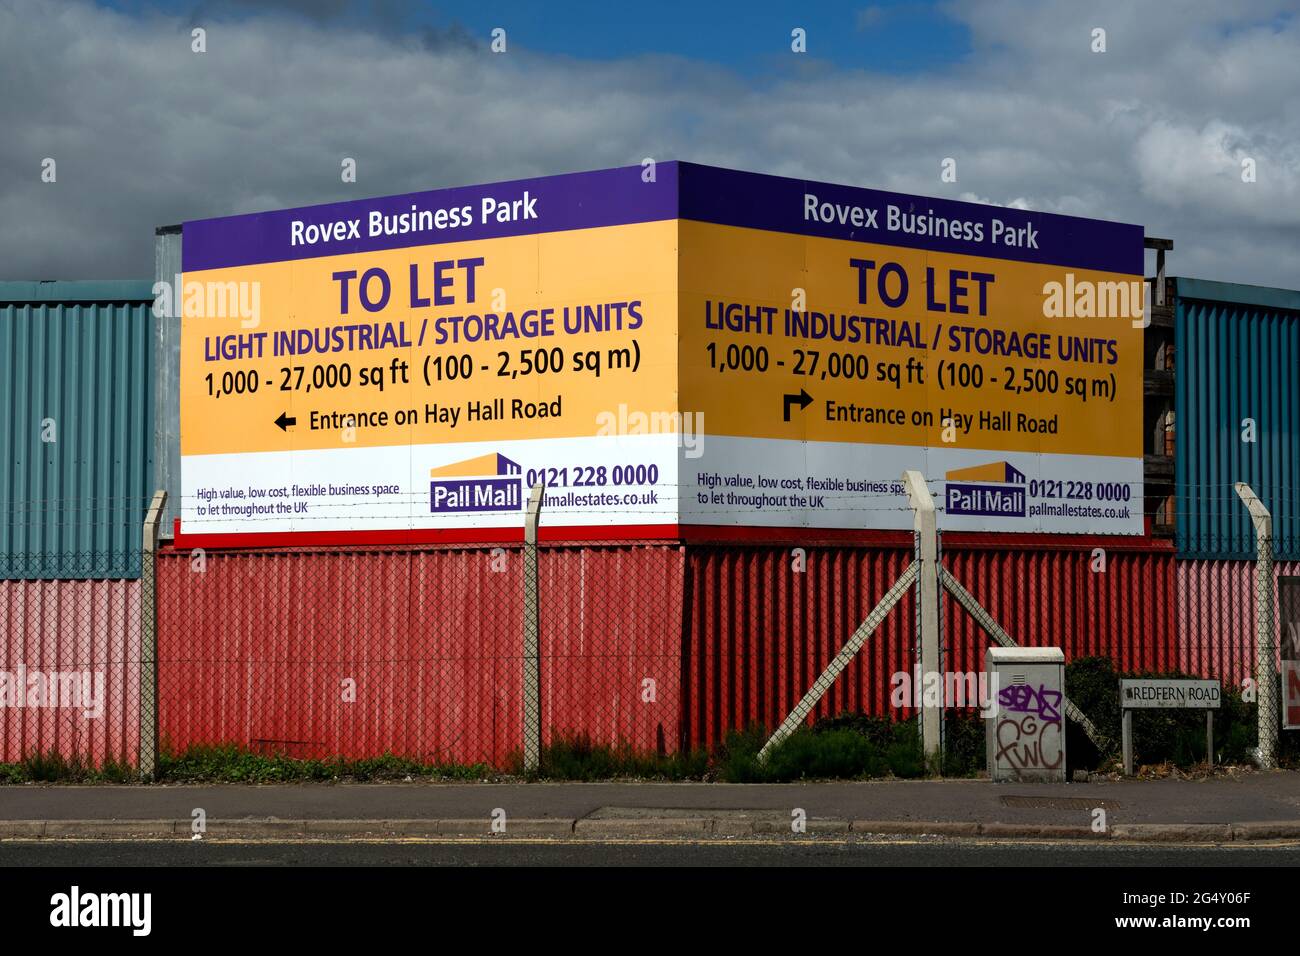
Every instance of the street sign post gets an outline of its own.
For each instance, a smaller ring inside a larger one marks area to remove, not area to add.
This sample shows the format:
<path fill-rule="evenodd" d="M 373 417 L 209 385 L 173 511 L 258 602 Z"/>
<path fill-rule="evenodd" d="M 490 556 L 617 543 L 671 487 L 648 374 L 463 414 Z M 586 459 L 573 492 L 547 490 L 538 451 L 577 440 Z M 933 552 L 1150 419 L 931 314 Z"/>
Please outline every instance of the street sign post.
<path fill-rule="evenodd" d="M 1171 679 L 1126 679 L 1120 681 L 1120 702 L 1122 713 L 1122 749 L 1125 776 L 1133 774 L 1132 715 L 1135 709 L 1206 709 L 1207 762 L 1212 766 L 1214 761 L 1213 740 L 1213 711 L 1220 707 L 1221 687 L 1219 680 Z"/>

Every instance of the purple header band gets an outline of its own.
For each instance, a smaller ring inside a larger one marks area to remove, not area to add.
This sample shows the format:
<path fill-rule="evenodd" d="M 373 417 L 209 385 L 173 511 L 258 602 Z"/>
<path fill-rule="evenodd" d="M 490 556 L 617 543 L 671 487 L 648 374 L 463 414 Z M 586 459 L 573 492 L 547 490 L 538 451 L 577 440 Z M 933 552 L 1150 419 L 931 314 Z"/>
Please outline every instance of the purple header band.
<path fill-rule="evenodd" d="M 184 272 L 381 250 L 675 219 L 677 202 L 676 163 L 659 164 L 655 182 L 644 182 L 639 166 L 445 189 L 189 222 L 183 223 L 182 268 Z M 370 235 L 371 214 L 389 217 L 410 213 L 412 206 L 434 213 L 468 208 L 468 222 L 396 235 Z M 319 228 L 356 222 L 358 235 L 293 244 L 294 222 Z M 484 221 L 484 203 L 489 200 L 507 207 L 511 219 L 498 220 L 499 204 Z"/>
<path fill-rule="evenodd" d="M 1140 275 L 1144 269 L 1144 230 L 1142 226 L 920 196 L 679 163 L 679 218 L 750 228 L 1019 261 Z M 968 223 L 982 225 L 982 241 L 887 229 L 889 206 L 904 214 Z M 1035 247 L 1007 245 L 1002 239 L 1009 233 L 1018 236 L 1033 235 Z M 812 218 L 807 215 L 805 199 L 815 195 L 818 211 Z M 847 220 L 855 207 L 864 211 L 859 225 Z M 874 227 L 866 223 L 865 209 L 877 212 Z M 999 220 L 1005 228 L 994 242 L 994 220 Z"/>
<path fill-rule="evenodd" d="M 1136 275 L 1143 274 L 1143 230 L 1141 226 L 721 169 L 689 163 L 658 163 L 655 182 L 646 183 L 640 166 L 463 187 L 188 222 L 183 225 L 182 267 L 185 272 L 371 251 L 666 220 L 678 218 L 748 228 Z M 385 233 L 382 226 L 413 210 L 426 213 L 421 228 L 397 234 Z M 918 218 L 924 220 L 929 235 L 917 231 Z"/>

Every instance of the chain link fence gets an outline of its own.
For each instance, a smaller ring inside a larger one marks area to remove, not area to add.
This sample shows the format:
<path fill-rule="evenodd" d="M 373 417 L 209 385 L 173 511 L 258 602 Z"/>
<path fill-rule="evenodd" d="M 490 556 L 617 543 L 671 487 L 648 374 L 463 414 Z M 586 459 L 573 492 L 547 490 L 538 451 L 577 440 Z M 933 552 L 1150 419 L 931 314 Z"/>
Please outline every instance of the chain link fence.
<path fill-rule="evenodd" d="M 0 765 L 52 755 L 96 766 L 138 765 L 154 731 L 163 756 L 214 746 L 295 758 L 399 756 L 427 764 L 519 770 L 563 747 L 612 747 L 650 756 L 718 751 L 732 731 L 778 727 L 912 562 L 914 552 L 902 535 L 897 545 L 858 546 L 829 541 L 775 544 L 590 541 L 536 546 L 536 588 L 529 586 L 530 550 L 525 545 L 200 551 L 161 550 L 131 559 L 145 569 L 139 578 L 85 579 L 68 572 L 103 565 L 102 554 L 9 558 L 0 572 Z M 1280 562 L 1261 580 L 1252 562 L 1177 562 L 1167 553 L 1070 547 L 1033 551 L 945 546 L 941 563 L 1018 643 L 1062 646 L 1069 660 L 1102 655 L 1124 674 L 1177 672 L 1221 679 L 1228 688 L 1248 687 L 1262 663 L 1253 637 L 1265 610 L 1274 639 L 1262 657 L 1277 675 L 1285 628 L 1276 579 L 1300 578 L 1300 563 Z M 915 591 L 910 587 L 809 713 L 808 723 L 848 713 L 910 721 L 920 704 Z M 943 668 L 961 680 L 982 670 L 989 635 L 954 599 L 942 607 Z M 1267 737 L 1277 738 L 1282 705 L 1277 676 L 1255 692 L 1264 705 Z M 57 566 L 62 576 L 50 580 L 33 572 Z"/>

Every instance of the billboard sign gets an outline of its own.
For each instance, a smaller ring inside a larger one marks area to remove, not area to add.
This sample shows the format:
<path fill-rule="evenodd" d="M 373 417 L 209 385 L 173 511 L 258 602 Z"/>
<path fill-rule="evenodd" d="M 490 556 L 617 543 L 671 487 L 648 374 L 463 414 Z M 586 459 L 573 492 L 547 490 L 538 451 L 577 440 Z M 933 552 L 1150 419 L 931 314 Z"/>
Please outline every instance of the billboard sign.
<path fill-rule="evenodd" d="M 952 530 L 1141 533 L 1141 227 L 669 163 L 198 221 L 183 226 L 181 383 L 182 533 L 238 542 L 253 535 L 400 540 L 491 537 L 521 528 L 525 487 L 546 483 L 545 526 L 593 535 L 675 535 L 686 527 L 910 528 L 911 518 L 899 479 L 904 468 L 921 469 L 938 498 L 941 527 Z"/>

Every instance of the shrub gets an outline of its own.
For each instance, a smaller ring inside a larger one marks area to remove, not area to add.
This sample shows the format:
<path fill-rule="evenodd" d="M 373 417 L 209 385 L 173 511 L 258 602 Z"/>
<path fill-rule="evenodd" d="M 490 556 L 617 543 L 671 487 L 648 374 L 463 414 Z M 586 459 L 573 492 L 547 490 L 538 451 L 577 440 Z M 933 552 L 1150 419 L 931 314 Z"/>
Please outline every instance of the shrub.
<path fill-rule="evenodd" d="M 986 770 L 986 722 L 978 711 L 950 711 L 945 718 L 945 742 L 942 766 L 942 774 L 947 777 L 977 776 Z"/>
<path fill-rule="evenodd" d="M 801 728 L 770 752 L 765 769 L 765 778 L 775 783 L 804 779 L 851 779 L 883 775 L 886 765 L 878 747 L 863 735 L 851 729 L 843 728 L 820 731 L 807 728 Z"/>
<path fill-rule="evenodd" d="M 1065 666 L 1065 695 L 1090 719 L 1100 732 L 1118 745 L 1121 727 L 1119 700 L 1119 674 L 1110 658 L 1099 656 L 1077 658 Z"/>
<path fill-rule="evenodd" d="M 1090 657 L 1073 660 L 1065 669 L 1066 694 L 1114 744 L 1115 753 L 1099 755 L 1089 739 L 1073 724 L 1068 725 L 1067 756 L 1071 765 L 1095 767 L 1107 757 L 1116 757 L 1121 739 L 1121 709 L 1119 699 L 1120 678 L 1191 679 L 1196 676 L 1177 671 L 1136 671 L 1120 675 L 1108 657 Z M 1170 763 L 1187 767 L 1206 760 L 1204 711 L 1194 709 L 1144 709 L 1133 711 L 1134 763 Z M 1257 745 L 1256 704 L 1243 702 L 1240 689 L 1225 687 L 1214 720 L 1216 762 L 1243 763 L 1249 760 L 1249 750 Z"/>
<path fill-rule="evenodd" d="M 765 763 L 758 763 L 757 754 L 771 733 L 757 726 L 729 734 L 717 755 L 719 777 L 729 782 L 782 782 L 817 779 L 861 779 L 882 777 L 889 773 L 899 777 L 916 777 L 924 775 L 926 769 L 915 721 L 894 723 L 887 719 L 848 713 L 817 721 L 812 727 L 802 726 L 771 750 Z"/>
<path fill-rule="evenodd" d="M 891 771 L 895 776 L 903 778 L 913 778 L 923 776 L 927 769 L 918 728 L 915 721 L 910 720 L 894 724 L 892 738 L 886 753 L 886 760 Z"/>
<path fill-rule="evenodd" d="M 853 712 L 844 712 L 833 717 L 826 717 L 818 719 L 813 726 L 814 731 L 821 732 L 844 729 L 853 731 L 861 735 L 883 750 L 888 747 L 894 738 L 894 723 L 889 716 L 871 716 Z"/>
<path fill-rule="evenodd" d="M 758 763 L 757 755 L 770 734 L 762 726 L 754 725 L 743 731 L 730 731 L 714 756 L 720 778 L 726 782 L 741 783 L 765 782 L 766 768 Z"/>
<path fill-rule="evenodd" d="M 561 780 L 589 781 L 622 777 L 669 780 L 703 779 L 708 771 L 708 755 L 701 751 L 679 754 L 662 754 L 636 751 L 627 741 L 612 745 L 593 743 L 588 734 L 555 736 L 550 744 L 542 748 L 539 761 L 539 777 Z"/>

